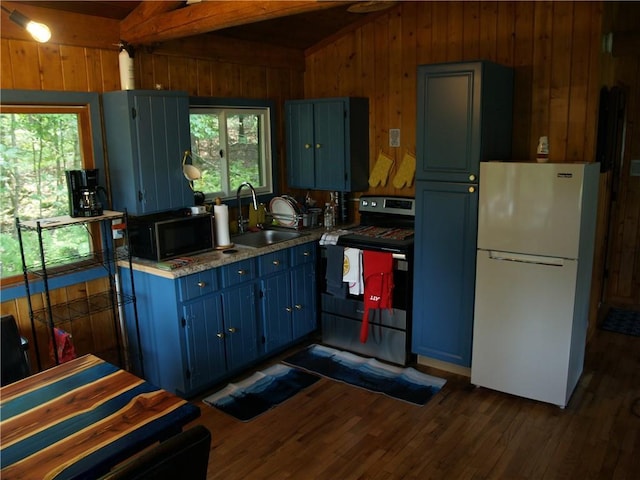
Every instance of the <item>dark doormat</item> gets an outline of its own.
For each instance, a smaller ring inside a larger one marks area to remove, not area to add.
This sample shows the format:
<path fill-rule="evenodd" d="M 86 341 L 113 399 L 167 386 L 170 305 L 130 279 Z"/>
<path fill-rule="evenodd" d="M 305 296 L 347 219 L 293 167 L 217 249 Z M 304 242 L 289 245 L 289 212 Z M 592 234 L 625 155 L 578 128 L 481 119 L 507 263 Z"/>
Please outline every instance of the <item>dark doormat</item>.
<path fill-rule="evenodd" d="M 320 380 L 320 377 L 282 364 L 276 364 L 263 371 L 258 371 L 243 381 L 236 383 L 231 383 L 221 390 L 203 400 L 207 404 L 216 408 L 242 421 L 248 421 L 292 397 L 298 392 Z"/>
<path fill-rule="evenodd" d="M 600 328 L 604 330 L 625 334 L 627 335 L 640 336 L 640 311 L 627 310 L 615 308 L 611 308 L 606 318 Z"/>
<path fill-rule="evenodd" d="M 425 405 L 444 385 L 447 380 L 420 372 L 410 367 L 402 368 L 386 364 L 375 359 L 361 357 L 351 353 L 319 345 L 312 345 L 307 348 L 283 360 L 284 363 L 307 370 L 314 373 L 358 387 L 382 394 L 417 405 Z"/>

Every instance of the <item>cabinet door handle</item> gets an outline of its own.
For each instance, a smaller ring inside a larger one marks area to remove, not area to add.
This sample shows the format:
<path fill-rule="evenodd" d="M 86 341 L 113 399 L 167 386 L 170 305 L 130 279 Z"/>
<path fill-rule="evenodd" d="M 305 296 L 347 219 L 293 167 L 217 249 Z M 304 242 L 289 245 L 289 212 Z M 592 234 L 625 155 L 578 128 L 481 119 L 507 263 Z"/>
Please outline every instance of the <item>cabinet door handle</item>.
<path fill-rule="evenodd" d="M 310 256 L 310 252 L 306 251 L 304 253 L 303 251 L 303 256 L 307 257 Z"/>
<path fill-rule="evenodd" d="M 297 304 L 295 306 L 296 311 L 297 310 L 302 310 L 303 307 L 301 306 L 303 305 Z"/>
<path fill-rule="evenodd" d="M 304 146 L 305 149 L 309 149 L 311 148 L 311 144 L 308 143 L 307 142 Z"/>
<path fill-rule="evenodd" d="M 475 191 L 475 187 L 471 186 L 468 189 L 469 193 L 474 193 Z"/>
<path fill-rule="evenodd" d="M 197 284 L 198 287 L 203 288 L 206 286 L 206 282 L 202 281 L 198 281 Z"/>
<path fill-rule="evenodd" d="M 319 149 L 323 146 L 319 143 L 316 144 L 316 149 Z"/>
<path fill-rule="evenodd" d="M 475 181 L 476 180 L 476 176 L 474 174 L 470 174 L 469 176 L 469 180 L 471 181 Z"/>
<path fill-rule="evenodd" d="M 245 275 L 247 273 L 246 270 L 242 269 L 241 269 L 237 271 L 238 275 Z"/>
<path fill-rule="evenodd" d="M 280 260 L 275 260 L 271 263 L 275 266 L 281 265 L 280 264 Z"/>
<path fill-rule="evenodd" d="M 238 330 L 234 327 L 230 327 L 229 329 L 228 327 L 228 332 L 231 333 L 236 333 L 237 331 Z"/>
<path fill-rule="evenodd" d="M 293 309 L 292 308 L 288 306 L 288 307 L 285 308 L 286 312 L 290 312 L 289 313 L 293 311 Z"/>
<path fill-rule="evenodd" d="M 218 332 L 216 335 L 219 339 L 223 339 L 225 336 L 226 335 L 222 332 Z"/>

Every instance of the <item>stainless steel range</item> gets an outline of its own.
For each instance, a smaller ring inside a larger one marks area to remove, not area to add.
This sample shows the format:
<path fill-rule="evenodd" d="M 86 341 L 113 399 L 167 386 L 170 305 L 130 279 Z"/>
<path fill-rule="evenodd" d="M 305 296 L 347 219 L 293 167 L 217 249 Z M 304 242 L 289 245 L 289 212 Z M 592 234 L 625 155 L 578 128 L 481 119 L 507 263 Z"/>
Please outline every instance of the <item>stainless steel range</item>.
<path fill-rule="evenodd" d="M 363 343 L 360 338 L 364 312 L 364 296 L 360 294 L 336 295 L 335 290 L 327 288 L 326 274 L 327 268 L 327 246 L 322 250 L 321 279 L 322 290 L 321 301 L 322 342 L 331 346 L 403 365 L 410 363 L 412 295 L 413 287 L 413 241 L 415 217 L 415 200 L 409 197 L 381 196 L 361 196 L 359 202 L 360 224 L 338 238 L 337 243 L 339 247 L 382 252 L 387 252 L 393 257 L 393 294 L 392 309 L 377 309 L 369 312 L 368 339 Z"/>

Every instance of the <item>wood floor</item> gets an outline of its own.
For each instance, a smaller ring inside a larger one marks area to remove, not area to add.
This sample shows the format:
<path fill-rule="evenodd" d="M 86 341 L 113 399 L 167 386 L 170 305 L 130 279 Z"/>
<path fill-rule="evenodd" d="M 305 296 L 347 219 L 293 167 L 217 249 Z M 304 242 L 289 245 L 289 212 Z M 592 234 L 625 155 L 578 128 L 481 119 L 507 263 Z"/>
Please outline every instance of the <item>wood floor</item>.
<path fill-rule="evenodd" d="M 639 479 L 640 472 L 640 338 L 598 331 L 588 347 L 584 373 L 567 409 L 470 386 L 468 379 L 423 367 L 418 369 L 447 378 L 448 382 L 440 393 L 424 406 L 419 407 L 326 379 L 321 380 L 278 407 L 247 423 L 242 423 L 198 401 L 203 415 L 196 421 L 210 428 L 213 438 L 207 479 L 486 479 Z"/>

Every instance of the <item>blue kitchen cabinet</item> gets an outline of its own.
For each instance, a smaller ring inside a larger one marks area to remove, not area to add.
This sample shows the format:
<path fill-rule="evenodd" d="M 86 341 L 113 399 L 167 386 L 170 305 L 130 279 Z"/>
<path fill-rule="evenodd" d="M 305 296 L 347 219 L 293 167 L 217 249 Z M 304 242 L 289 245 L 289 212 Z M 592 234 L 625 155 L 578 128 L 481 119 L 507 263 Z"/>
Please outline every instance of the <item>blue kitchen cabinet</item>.
<path fill-rule="evenodd" d="M 108 155 L 111 196 L 114 209 L 127 210 L 130 215 L 140 215 L 180 208 L 193 205 L 193 193 L 182 172 L 182 159 L 185 151 L 190 150 L 189 99 L 187 92 L 168 91 L 124 90 L 107 92 L 102 95 L 106 144 Z"/>
<path fill-rule="evenodd" d="M 470 367 L 473 324 L 479 171 L 481 160 L 508 160 L 511 154 L 513 69 L 490 62 L 472 62 L 425 65 L 418 67 L 417 124 L 416 200 L 413 327 L 412 350 L 416 354 L 465 367 Z"/>
<path fill-rule="evenodd" d="M 219 378 L 226 373 L 227 367 L 225 356 L 225 349 L 223 333 L 225 329 L 222 313 L 221 294 L 213 294 L 182 305 L 182 318 L 185 335 L 185 349 L 187 360 L 187 367 L 185 371 L 187 393 L 196 391 L 211 384 L 212 380 Z"/>
<path fill-rule="evenodd" d="M 291 248 L 291 270 L 290 274 L 291 280 L 292 315 L 292 334 L 294 339 L 299 339 L 313 332 L 317 329 L 317 305 L 318 301 L 317 296 L 316 264 L 317 252 L 315 243 L 308 243 Z"/>
<path fill-rule="evenodd" d="M 257 309 L 256 296 L 257 284 L 253 281 L 224 290 L 222 294 L 224 318 L 224 328 L 223 334 L 226 353 L 227 371 L 236 372 L 259 357 L 259 342 L 258 335 L 259 323 Z"/>
<path fill-rule="evenodd" d="M 126 322 L 126 327 L 131 363 L 130 370 L 156 385 L 178 395 L 185 395 L 190 391 L 185 328 L 178 281 L 140 271 L 133 270 L 138 318 L 138 328 L 131 322 Z M 130 275 L 122 275 L 122 290 L 127 295 L 133 295 L 132 287 L 128 280 Z M 133 318 L 132 306 L 125 306 L 125 318 Z M 140 348 L 138 351 L 138 336 Z"/>
<path fill-rule="evenodd" d="M 259 258 L 259 270 L 261 278 L 260 286 L 261 292 L 261 309 L 264 337 L 264 352 L 272 352 L 283 346 L 291 343 L 293 339 L 291 321 L 291 300 L 289 264 L 289 249 L 284 249 L 264 255 Z"/>
<path fill-rule="evenodd" d="M 255 258 L 250 258 L 220 267 L 219 272 L 221 277 L 224 325 L 223 335 L 226 353 L 227 369 L 231 373 L 255 360 L 259 355 L 259 332 L 260 327 L 258 315 L 257 296 L 258 285 L 256 280 L 258 275 Z"/>
<path fill-rule="evenodd" d="M 462 184 L 420 181 L 416 183 L 416 210 L 414 286 L 412 351 L 417 354 L 462 366 L 470 367 L 474 301 L 476 244 L 478 197 L 477 188 Z"/>
<path fill-rule="evenodd" d="M 139 321 L 138 328 L 132 323 L 126 324 L 131 362 L 131 369 L 155 385 L 182 396 L 192 396 L 237 373 L 278 350 L 294 344 L 316 328 L 315 256 L 315 241 L 172 279 L 146 271 L 134 270 L 133 274 Z M 125 295 L 134 295 L 128 275 L 123 275 L 122 288 Z M 132 305 L 125 305 L 125 318 L 133 318 Z M 141 351 L 136 348 L 139 335 Z"/>
<path fill-rule="evenodd" d="M 288 187 L 293 188 L 305 188 L 334 191 L 365 191 L 368 187 L 369 165 L 369 155 L 368 98 L 342 97 L 319 99 L 285 101 L 287 144 L 287 157 Z"/>
<path fill-rule="evenodd" d="M 317 311 L 315 269 L 315 243 L 308 243 L 262 256 L 260 262 L 262 309 L 265 342 L 264 347 L 266 353 L 274 352 L 311 333 L 317 328 Z"/>
<path fill-rule="evenodd" d="M 261 280 L 262 308 L 265 341 L 264 346 L 265 352 L 273 352 L 286 345 L 291 343 L 293 338 L 292 325 L 291 284 L 290 276 L 288 272 L 272 275 Z"/>
<path fill-rule="evenodd" d="M 512 133 L 512 106 L 513 72 L 510 68 L 490 62 L 473 62 L 423 65 L 418 67 L 417 144 L 417 157 L 416 180 L 460 182 L 477 182 L 480 161 L 509 159 L 511 153 Z"/>

